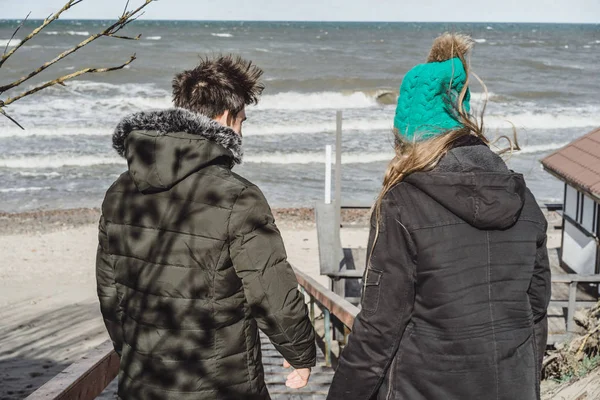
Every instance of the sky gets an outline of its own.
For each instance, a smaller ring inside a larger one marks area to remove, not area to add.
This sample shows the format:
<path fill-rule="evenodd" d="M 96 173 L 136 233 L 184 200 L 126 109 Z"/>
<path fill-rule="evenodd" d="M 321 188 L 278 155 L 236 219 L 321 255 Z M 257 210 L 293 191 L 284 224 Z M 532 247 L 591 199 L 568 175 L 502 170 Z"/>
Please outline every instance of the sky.
<path fill-rule="evenodd" d="M 415 0 L 411 1 L 391 0 L 160 0 L 148 6 L 144 19 L 212 20 L 244 20 L 313 21 L 408 21 L 431 22 L 525 22 L 600 23 L 600 0 Z M 0 19 L 21 19 L 31 10 L 31 18 L 44 18 L 64 5 L 67 0 L 0 0 Z M 63 15 L 65 19 L 113 19 L 121 13 L 127 0 L 84 0 Z M 130 0 L 130 7 L 136 7 L 145 0 Z"/>

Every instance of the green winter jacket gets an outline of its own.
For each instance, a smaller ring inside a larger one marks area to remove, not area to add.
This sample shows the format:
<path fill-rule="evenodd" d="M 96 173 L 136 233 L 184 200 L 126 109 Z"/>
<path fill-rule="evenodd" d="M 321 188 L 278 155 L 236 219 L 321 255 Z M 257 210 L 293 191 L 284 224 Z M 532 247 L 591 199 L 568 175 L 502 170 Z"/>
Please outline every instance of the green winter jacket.
<path fill-rule="evenodd" d="M 258 328 L 262 330 L 295 369 L 315 366 L 314 332 L 293 271 L 287 261 L 284 246 L 265 197 L 256 186 L 231 171 L 234 164 L 241 161 L 241 138 L 232 131 L 207 118 L 182 109 L 136 113 L 123 120 L 118 126 L 113 137 L 114 148 L 127 159 L 129 170 L 120 176 L 108 191 L 102 206 L 96 269 L 98 294 L 105 323 L 116 350 L 121 356 L 118 393 L 121 399 L 269 399 L 264 379 Z"/>

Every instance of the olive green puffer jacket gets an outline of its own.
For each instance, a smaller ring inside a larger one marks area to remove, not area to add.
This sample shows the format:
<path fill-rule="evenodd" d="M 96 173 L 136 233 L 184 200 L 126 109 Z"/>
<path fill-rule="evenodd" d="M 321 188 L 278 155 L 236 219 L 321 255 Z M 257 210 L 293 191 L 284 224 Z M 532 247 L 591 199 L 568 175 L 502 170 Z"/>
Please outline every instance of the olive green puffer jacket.
<path fill-rule="evenodd" d="M 127 158 L 129 169 L 109 188 L 102 206 L 96 269 L 98 290 L 104 320 L 116 350 L 121 356 L 118 393 L 121 399 L 269 399 L 261 359 L 259 328 L 266 334 L 281 353 L 295 368 L 315 366 L 314 332 L 293 271 L 287 261 L 283 243 L 266 200 L 257 187 L 231 171 L 232 166 L 241 161 L 241 138 L 232 131 L 203 116 L 181 109 L 136 113 L 123 120 L 116 129 L 113 139 L 115 149 Z"/>

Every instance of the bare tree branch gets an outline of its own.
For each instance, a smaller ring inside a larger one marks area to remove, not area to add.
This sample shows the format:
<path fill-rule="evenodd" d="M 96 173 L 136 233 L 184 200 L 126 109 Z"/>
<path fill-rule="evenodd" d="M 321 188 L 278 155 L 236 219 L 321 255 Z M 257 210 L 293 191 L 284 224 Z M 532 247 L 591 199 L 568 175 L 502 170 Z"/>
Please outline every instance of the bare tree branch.
<path fill-rule="evenodd" d="M 9 52 L 3 55 L 0 59 L 0 69 L 4 63 L 9 58 L 22 46 L 28 41 L 34 37 L 40 32 L 47 26 L 55 20 L 59 18 L 61 14 L 74 6 L 78 4 L 84 0 L 69 0 L 61 9 L 44 20 L 44 21 L 39 27 L 35 29 L 28 35 L 16 46 Z"/>
<path fill-rule="evenodd" d="M 126 15 L 130 0 L 127 0 L 127 1 L 122 14 L 121 17 L 122 18 Z"/>
<path fill-rule="evenodd" d="M 13 82 L 3 86 L 0 86 L 0 94 L 19 85 L 37 75 L 49 67 L 102 36 L 111 36 L 116 37 L 114 34 L 122 29 L 133 20 L 138 18 L 131 18 L 148 5 L 155 0 L 145 0 L 145 2 L 135 10 L 127 12 L 117 21 L 102 32 L 92 35 L 75 46 L 70 49 L 65 51 L 50 61 L 46 62 L 41 66 L 27 75 Z M 67 5 L 72 6 L 73 1 L 71 0 Z M 84 0 L 79 0 L 73 4 L 79 3 Z M 6 56 L 10 56 L 15 51 L 13 51 Z M 2 64 L 0 60 L 0 68 Z"/>
<path fill-rule="evenodd" d="M 8 40 L 7 44 L 3 53 L 3 55 L 5 55 L 9 47 L 11 42 L 14 38 L 20 29 L 25 23 L 29 17 L 31 13 L 30 11 L 25 18 L 19 25 L 15 30 L 12 35 L 10 39 Z"/>
<path fill-rule="evenodd" d="M 23 126 L 22 126 L 13 118 L 9 115 L 1 108 L 0 109 L 0 114 L 4 115 L 7 118 L 12 121 L 12 122 L 18 126 L 23 130 L 24 130 Z"/>
<path fill-rule="evenodd" d="M 75 72 L 44 83 L 37 86 L 14 97 L 9 98 L 3 102 L 0 102 L 0 107 L 7 106 L 24 97 L 35 93 L 48 87 L 53 86 L 58 84 L 62 85 L 66 81 L 74 78 L 81 75 L 91 73 L 97 73 L 108 72 L 117 70 L 122 69 L 133 62 L 136 58 L 135 54 L 130 57 L 128 61 L 121 65 L 115 67 L 99 68 L 86 68 Z"/>

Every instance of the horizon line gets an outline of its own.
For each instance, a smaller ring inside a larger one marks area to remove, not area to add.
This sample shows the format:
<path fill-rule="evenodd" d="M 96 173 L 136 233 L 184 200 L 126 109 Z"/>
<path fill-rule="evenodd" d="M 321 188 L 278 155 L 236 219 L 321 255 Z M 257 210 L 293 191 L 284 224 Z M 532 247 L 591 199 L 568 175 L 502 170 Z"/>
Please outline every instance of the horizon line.
<path fill-rule="evenodd" d="M 596 22 L 562 22 L 540 21 L 429 21 L 407 20 L 403 21 L 393 20 L 317 20 L 279 20 L 275 19 L 255 20 L 238 20 L 200 19 L 196 20 L 192 19 L 178 19 L 146 18 L 141 18 L 136 21 L 177 22 L 202 22 L 206 23 L 225 22 L 258 23 L 264 22 L 281 23 L 376 23 L 410 23 L 433 24 L 530 24 L 544 24 L 567 25 L 600 25 L 600 21 Z M 56 21 L 114 21 L 116 18 L 61 18 Z M 0 18 L 0 21 L 21 21 L 25 18 Z M 28 22 L 39 21 L 43 21 L 45 18 L 29 18 Z"/>

